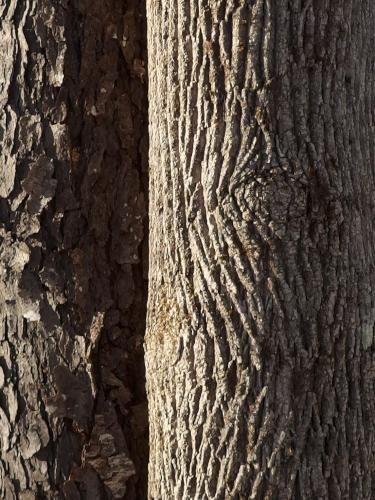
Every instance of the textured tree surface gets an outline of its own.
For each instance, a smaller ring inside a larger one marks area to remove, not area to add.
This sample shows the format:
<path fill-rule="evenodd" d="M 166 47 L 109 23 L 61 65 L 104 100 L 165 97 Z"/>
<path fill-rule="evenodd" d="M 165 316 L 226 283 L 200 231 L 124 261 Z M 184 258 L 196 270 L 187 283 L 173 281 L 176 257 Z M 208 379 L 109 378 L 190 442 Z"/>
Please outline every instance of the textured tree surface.
<path fill-rule="evenodd" d="M 147 444 L 145 392 L 142 388 L 142 337 L 145 313 L 145 284 L 142 251 L 145 205 L 142 175 L 146 157 L 145 123 L 146 97 L 143 48 L 144 15 L 138 2 L 131 0 L 0 0 L 0 422 L 0 498 L 7 500 L 22 500 L 64 498 L 68 500 L 131 499 L 144 497 Z"/>
<path fill-rule="evenodd" d="M 150 273 L 146 349 L 146 365 L 150 420 L 149 498 L 154 499 L 375 499 L 375 388 L 374 159 L 375 6 L 372 0 L 175 0 L 148 0 L 148 19 L 150 154 Z"/>

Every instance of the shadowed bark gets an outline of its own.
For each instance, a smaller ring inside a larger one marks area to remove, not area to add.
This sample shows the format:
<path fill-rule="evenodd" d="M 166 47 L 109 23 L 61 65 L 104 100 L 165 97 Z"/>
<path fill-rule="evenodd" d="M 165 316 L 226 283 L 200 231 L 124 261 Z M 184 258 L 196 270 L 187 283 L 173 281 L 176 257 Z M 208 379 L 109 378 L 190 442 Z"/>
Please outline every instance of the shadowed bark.
<path fill-rule="evenodd" d="M 145 118 L 147 110 L 145 76 L 144 33 L 145 21 L 142 5 L 134 1 L 0 0 L 0 365 L 0 497 L 4 499 L 132 499 L 145 498 L 147 451 L 147 416 L 144 386 L 142 340 L 145 320 L 146 274 L 143 241 L 146 209 L 145 192 L 147 185 L 146 167 L 147 145 Z"/>
<path fill-rule="evenodd" d="M 146 364 L 150 422 L 149 499 L 370 499 L 375 497 L 374 458 L 375 446 L 374 353 L 375 298 L 374 251 L 374 53 L 375 9 L 373 1 L 329 0 L 292 1 L 286 0 L 213 1 L 205 0 L 148 0 L 148 31 L 150 120 L 150 271 L 146 351 Z"/>

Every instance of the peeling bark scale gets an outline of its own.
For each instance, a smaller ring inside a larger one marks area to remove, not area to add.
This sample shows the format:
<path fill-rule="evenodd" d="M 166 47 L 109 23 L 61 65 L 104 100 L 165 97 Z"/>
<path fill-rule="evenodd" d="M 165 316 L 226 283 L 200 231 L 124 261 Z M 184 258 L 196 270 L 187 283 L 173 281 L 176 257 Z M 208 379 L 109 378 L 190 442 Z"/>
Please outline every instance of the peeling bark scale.
<path fill-rule="evenodd" d="M 146 367 L 150 430 L 149 499 L 338 499 L 375 499 L 375 359 L 374 332 L 375 318 L 374 163 L 375 3 L 369 0 L 147 0 L 149 93 L 150 263 L 146 350 Z"/>
<path fill-rule="evenodd" d="M 147 106 L 144 72 L 145 14 L 136 0 L 0 0 L 0 498 L 5 500 L 60 499 L 136 499 L 145 497 L 147 466 L 147 418 L 142 346 L 145 317 L 146 284 L 142 242 L 144 229 L 147 150 L 146 116 Z"/>

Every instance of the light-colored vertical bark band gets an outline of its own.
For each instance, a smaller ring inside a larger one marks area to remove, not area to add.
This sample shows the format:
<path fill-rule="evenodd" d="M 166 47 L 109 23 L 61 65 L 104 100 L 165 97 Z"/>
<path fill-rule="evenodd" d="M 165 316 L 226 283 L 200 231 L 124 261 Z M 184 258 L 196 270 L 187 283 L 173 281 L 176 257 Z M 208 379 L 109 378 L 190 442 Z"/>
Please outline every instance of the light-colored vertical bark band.
<path fill-rule="evenodd" d="M 374 54 L 375 6 L 370 0 L 230 0 L 148 0 L 148 38 L 150 115 L 150 284 L 146 350 L 147 383 L 150 409 L 149 499 L 316 499 L 373 498 L 375 489 L 373 458 L 375 450 L 374 349 L 375 300 L 374 251 Z"/>

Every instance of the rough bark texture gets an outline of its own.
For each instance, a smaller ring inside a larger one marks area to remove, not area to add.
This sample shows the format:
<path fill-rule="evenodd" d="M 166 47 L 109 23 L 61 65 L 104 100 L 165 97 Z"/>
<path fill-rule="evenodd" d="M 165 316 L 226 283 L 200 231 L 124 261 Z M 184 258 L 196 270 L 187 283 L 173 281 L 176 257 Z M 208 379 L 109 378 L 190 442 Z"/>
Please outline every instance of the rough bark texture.
<path fill-rule="evenodd" d="M 156 499 L 375 499 L 375 388 L 374 159 L 374 63 L 375 3 L 371 0 L 169 0 L 148 0 L 149 93 L 150 97 L 150 264 L 149 305 L 146 340 L 146 365 L 150 418 L 149 498 Z"/>
<path fill-rule="evenodd" d="M 147 420 L 142 368 L 142 334 L 144 327 L 146 293 L 142 252 L 145 204 L 141 179 L 145 165 L 147 146 L 144 118 L 147 105 L 146 100 L 143 29 L 145 22 L 142 6 L 134 0 L 0 0 L 0 315 L 0 498 L 5 499 L 81 499 L 144 498 L 147 445 Z"/>

